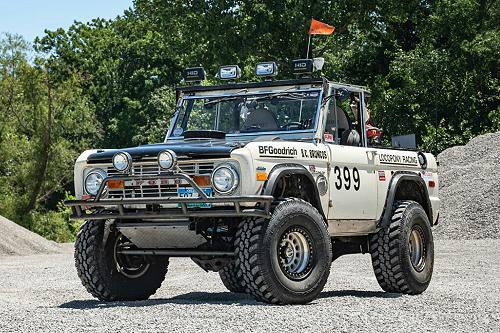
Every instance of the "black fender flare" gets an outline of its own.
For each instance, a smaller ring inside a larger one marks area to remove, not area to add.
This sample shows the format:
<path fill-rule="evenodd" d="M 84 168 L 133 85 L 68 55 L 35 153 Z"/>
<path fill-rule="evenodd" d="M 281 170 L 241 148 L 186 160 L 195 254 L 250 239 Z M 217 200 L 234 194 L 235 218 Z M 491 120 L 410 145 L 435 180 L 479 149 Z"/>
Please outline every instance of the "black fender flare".
<path fill-rule="evenodd" d="M 392 210 L 393 205 L 395 200 L 395 196 L 398 188 L 403 181 L 410 181 L 415 182 L 418 186 L 424 197 L 424 200 L 427 207 L 423 207 L 426 212 L 432 227 L 433 223 L 433 216 L 432 207 L 429 196 L 427 188 L 425 182 L 420 175 L 415 173 L 409 172 L 396 172 L 392 177 L 390 182 L 389 187 L 386 198 L 384 209 L 378 224 L 378 226 L 382 228 L 387 226 L 390 222 Z"/>
<path fill-rule="evenodd" d="M 299 164 L 279 164 L 273 167 L 269 174 L 268 179 L 264 184 L 262 191 L 262 195 L 270 195 L 272 196 L 280 179 L 283 177 L 297 175 L 302 175 L 306 177 L 310 181 L 313 186 L 314 191 L 312 193 L 314 201 L 317 203 L 316 207 L 320 213 L 325 217 L 323 210 L 319 193 L 313 175 L 303 166 Z"/>

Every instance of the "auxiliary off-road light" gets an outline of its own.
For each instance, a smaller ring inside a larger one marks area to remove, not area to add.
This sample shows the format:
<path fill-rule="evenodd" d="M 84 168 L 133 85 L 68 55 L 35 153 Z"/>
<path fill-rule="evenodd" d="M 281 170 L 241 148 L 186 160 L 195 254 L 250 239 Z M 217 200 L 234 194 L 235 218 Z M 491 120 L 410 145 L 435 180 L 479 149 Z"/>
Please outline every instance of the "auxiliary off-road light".
<path fill-rule="evenodd" d="M 273 77 L 277 75 L 278 73 L 278 68 L 276 62 L 261 62 L 263 63 L 259 63 L 256 65 L 255 72 L 256 76 L 263 77 Z"/>
<path fill-rule="evenodd" d="M 323 67 L 325 62 L 325 58 L 317 57 L 319 58 L 307 59 L 303 59 L 293 60 L 292 65 L 293 70 L 293 74 L 298 75 L 304 75 L 311 74 L 315 71 L 321 71 Z"/>
<path fill-rule="evenodd" d="M 194 67 L 192 68 L 186 68 L 183 73 L 184 80 L 187 82 L 200 82 L 204 80 L 205 80 L 206 74 L 206 73 L 203 67 Z"/>
<path fill-rule="evenodd" d="M 241 77 L 241 69 L 236 65 L 230 65 L 228 66 L 221 66 L 219 69 L 218 74 L 218 78 L 222 80 L 233 80 L 237 79 Z"/>
<path fill-rule="evenodd" d="M 93 169 L 86 175 L 84 183 L 86 192 L 91 195 L 96 195 L 103 181 L 107 176 L 106 172 L 104 170 L 100 169 Z"/>
<path fill-rule="evenodd" d="M 158 155 L 157 161 L 160 168 L 164 170 L 170 170 L 174 168 L 177 164 L 177 156 L 174 151 L 170 150 L 162 150 Z"/>
<path fill-rule="evenodd" d="M 117 171 L 122 172 L 127 172 L 132 166 L 132 158 L 130 154 L 126 152 L 119 152 L 114 155 L 112 160 L 113 164 L 113 166 Z"/>
<path fill-rule="evenodd" d="M 312 74 L 313 70 L 313 60 L 311 59 L 299 59 L 297 60 L 293 60 L 292 65 L 293 70 L 293 74 L 297 75 L 308 74 Z"/>
<path fill-rule="evenodd" d="M 228 164 L 222 164 L 217 167 L 213 172 L 211 177 L 213 188 L 214 186 L 215 191 L 221 194 L 226 194 L 230 193 L 236 189 L 239 183 L 239 176 L 237 172 L 232 165 Z"/>

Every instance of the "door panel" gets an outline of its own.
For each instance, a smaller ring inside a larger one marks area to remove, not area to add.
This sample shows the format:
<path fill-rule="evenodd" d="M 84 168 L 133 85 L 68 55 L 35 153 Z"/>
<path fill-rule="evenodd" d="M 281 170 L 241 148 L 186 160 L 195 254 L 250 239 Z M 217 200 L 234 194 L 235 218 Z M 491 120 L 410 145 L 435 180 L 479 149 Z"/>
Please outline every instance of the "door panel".
<path fill-rule="evenodd" d="M 328 148 L 330 152 L 331 160 L 331 168 L 329 176 L 329 185 L 332 204 L 329 208 L 328 219 L 339 219 L 352 220 L 363 219 L 372 220 L 377 218 L 377 204 L 378 200 L 377 181 L 375 174 L 375 157 L 374 150 L 370 148 L 345 146 L 329 144 Z"/>

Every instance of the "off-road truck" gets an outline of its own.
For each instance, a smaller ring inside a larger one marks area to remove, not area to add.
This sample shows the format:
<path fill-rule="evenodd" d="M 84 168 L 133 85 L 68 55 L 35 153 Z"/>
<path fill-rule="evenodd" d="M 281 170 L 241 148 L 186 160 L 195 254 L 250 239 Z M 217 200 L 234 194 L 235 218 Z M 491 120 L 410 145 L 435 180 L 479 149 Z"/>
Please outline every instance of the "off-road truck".
<path fill-rule="evenodd" d="M 78 275 L 88 291 L 101 301 L 146 299 L 155 293 L 165 278 L 170 257 L 189 257 L 204 270 L 218 272 L 223 283 L 230 291 L 250 294 L 259 301 L 276 304 L 303 304 L 314 300 L 322 290 L 328 278 L 332 261 L 345 254 L 370 253 L 375 275 L 381 288 L 389 293 L 420 294 L 428 287 L 432 275 L 434 250 L 431 227 L 437 223 L 439 210 L 437 164 L 433 155 L 415 150 L 387 148 L 380 146 L 380 132 L 371 122 L 368 104 L 370 92 L 363 87 L 332 82 L 311 72 L 321 61 L 306 59 L 293 62 L 295 79 L 273 80 L 277 67 L 274 62 L 256 65 L 256 74 L 263 77 L 261 82 L 237 83 L 241 70 L 236 66 L 222 66 L 218 74 L 221 84 L 209 86 L 189 82 L 203 80 L 203 68 L 191 68 L 185 71 L 187 85 L 177 88 L 176 111 L 163 143 L 145 145 L 131 148 L 87 150 L 78 157 L 74 170 L 76 199 L 64 202 L 72 208 L 72 218 L 85 220 L 75 242 L 75 259 Z"/>

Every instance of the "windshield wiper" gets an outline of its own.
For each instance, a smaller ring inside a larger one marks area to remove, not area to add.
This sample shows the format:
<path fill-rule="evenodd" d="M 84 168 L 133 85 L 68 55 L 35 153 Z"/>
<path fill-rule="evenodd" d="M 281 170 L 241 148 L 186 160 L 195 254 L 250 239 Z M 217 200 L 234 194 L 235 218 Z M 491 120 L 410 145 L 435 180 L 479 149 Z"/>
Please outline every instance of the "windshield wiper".
<path fill-rule="evenodd" d="M 290 92 L 290 90 L 295 89 L 296 89 L 296 87 L 292 87 L 287 89 L 286 89 L 282 91 L 260 97 L 255 98 L 254 100 L 258 100 L 270 98 L 276 97 L 282 95 L 291 95 L 295 92 Z"/>
<path fill-rule="evenodd" d="M 242 99 L 243 96 L 230 96 L 228 97 L 222 97 L 217 99 L 211 100 L 207 102 L 204 103 L 204 106 L 209 106 L 213 104 L 216 104 L 222 102 L 229 101 L 233 100 Z"/>
<path fill-rule="evenodd" d="M 222 102 L 227 101 L 238 99 L 245 97 L 245 95 L 233 95 L 231 96 L 226 96 L 210 100 L 204 103 L 204 106 L 210 105 Z M 235 94 L 238 94 L 242 92 L 246 92 L 249 90 L 245 89 L 243 89 L 241 90 L 236 92 Z"/>

